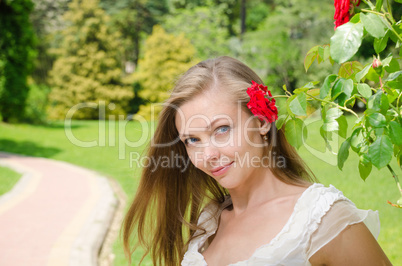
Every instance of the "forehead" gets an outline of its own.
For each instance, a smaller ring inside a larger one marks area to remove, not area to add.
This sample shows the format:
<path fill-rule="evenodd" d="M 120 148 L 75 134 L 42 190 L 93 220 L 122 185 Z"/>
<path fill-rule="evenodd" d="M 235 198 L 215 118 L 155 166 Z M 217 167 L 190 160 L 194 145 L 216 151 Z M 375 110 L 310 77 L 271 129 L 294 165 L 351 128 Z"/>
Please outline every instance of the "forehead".
<path fill-rule="evenodd" d="M 241 112 L 241 105 L 235 102 L 227 93 L 214 91 L 215 90 L 209 91 L 198 95 L 191 100 L 180 106 L 176 113 L 175 120 L 176 127 L 179 132 L 185 132 L 187 129 L 195 127 L 205 128 L 216 120 L 220 120 L 228 122 L 233 122 Z"/>

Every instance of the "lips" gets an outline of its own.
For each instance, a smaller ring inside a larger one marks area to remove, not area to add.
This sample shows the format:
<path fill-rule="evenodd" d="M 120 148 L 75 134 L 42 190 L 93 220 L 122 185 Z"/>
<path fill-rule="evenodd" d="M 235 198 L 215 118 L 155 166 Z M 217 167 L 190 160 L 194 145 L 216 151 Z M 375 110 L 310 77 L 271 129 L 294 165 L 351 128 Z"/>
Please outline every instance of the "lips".
<path fill-rule="evenodd" d="M 228 164 L 220 167 L 215 168 L 211 170 L 212 174 L 217 174 L 221 172 L 222 172 L 223 169 L 227 168 L 233 164 L 233 162 L 232 162 Z"/>

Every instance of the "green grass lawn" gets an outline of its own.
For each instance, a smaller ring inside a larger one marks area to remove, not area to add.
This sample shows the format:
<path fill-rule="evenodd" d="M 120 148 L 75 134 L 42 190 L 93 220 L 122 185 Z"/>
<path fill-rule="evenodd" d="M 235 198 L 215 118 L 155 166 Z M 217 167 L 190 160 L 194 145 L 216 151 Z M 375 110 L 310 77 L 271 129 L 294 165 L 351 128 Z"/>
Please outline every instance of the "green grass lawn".
<path fill-rule="evenodd" d="M 0 150 L 34 156 L 38 156 L 65 161 L 85 167 L 96 170 L 105 175 L 115 178 L 120 184 L 130 200 L 134 194 L 140 172 L 135 161 L 142 153 L 153 130 L 151 125 L 134 122 L 124 123 L 118 125 L 95 121 L 73 121 L 71 129 L 72 136 L 68 135 L 69 131 L 65 131 L 63 123 L 59 122 L 46 126 L 18 125 L 0 124 Z M 306 147 L 302 147 L 299 152 L 313 171 L 321 183 L 327 185 L 331 184 L 338 188 L 360 208 L 378 210 L 380 214 L 381 226 L 381 231 L 379 239 L 380 244 L 394 265 L 402 265 L 402 256 L 399 251 L 402 244 L 402 229 L 400 221 L 402 220 L 402 210 L 392 207 L 385 202 L 389 200 L 395 202 L 398 198 L 398 192 L 393 179 L 387 169 L 374 169 L 366 181 L 360 179 L 357 166 L 358 157 L 352 152 L 342 172 L 336 166 L 336 156 L 332 154 L 323 154 L 325 146 L 318 130 L 320 123 L 310 120 L 308 137 L 306 141 Z M 114 265 L 127 265 L 120 242 L 116 241 L 114 249 L 116 256 Z M 402 176 L 401 170 L 393 160 L 392 166 L 397 173 Z M 142 255 L 137 251 L 134 255 L 134 266 Z M 333 145 L 341 145 L 341 139 Z M 148 259 L 144 265 L 151 265 Z M 348 117 L 349 122 L 353 117 Z M 90 147 L 80 147 L 86 145 Z"/>
<path fill-rule="evenodd" d="M 13 186 L 17 183 L 21 176 L 22 175 L 6 167 L 4 167 L 0 166 L 0 196 L 11 190 Z M 1 147 L 0 149 L 1 151 Z"/>

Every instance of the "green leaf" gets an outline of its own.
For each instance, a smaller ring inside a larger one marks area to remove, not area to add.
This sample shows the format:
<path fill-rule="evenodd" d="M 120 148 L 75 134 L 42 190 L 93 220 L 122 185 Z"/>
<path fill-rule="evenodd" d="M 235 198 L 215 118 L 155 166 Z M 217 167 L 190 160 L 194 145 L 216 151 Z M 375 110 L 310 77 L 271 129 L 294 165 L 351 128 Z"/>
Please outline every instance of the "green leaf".
<path fill-rule="evenodd" d="M 346 97 L 344 97 L 345 99 L 344 106 L 351 105 L 349 106 L 353 107 L 356 101 L 356 95 L 354 95 L 348 99 L 346 99 Z M 344 96 L 343 94 L 342 96 Z"/>
<path fill-rule="evenodd" d="M 304 60 L 304 66 L 306 71 L 306 73 L 314 61 L 317 57 L 318 53 L 318 49 L 319 45 L 313 47 L 308 51 Z"/>
<path fill-rule="evenodd" d="M 314 88 L 314 86 L 320 83 L 320 81 L 311 81 L 309 82 L 304 85 L 303 84 L 303 88 L 307 88 L 309 89 Z"/>
<path fill-rule="evenodd" d="M 386 125 L 386 120 L 385 116 L 380 113 L 373 113 L 367 116 L 370 125 L 376 128 L 385 127 Z"/>
<path fill-rule="evenodd" d="M 389 31 L 388 29 L 386 35 L 382 38 L 377 39 L 377 37 L 374 41 L 374 48 L 376 53 L 378 54 L 380 53 L 386 48 L 389 37 Z"/>
<path fill-rule="evenodd" d="M 345 116 L 341 116 L 335 120 L 338 122 L 339 129 L 338 130 L 338 135 L 345 139 L 346 139 L 347 135 L 347 133 L 348 125 L 347 120 Z"/>
<path fill-rule="evenodd" d="M 320 90 L 320 99 L 324 99 L 327 96 L 331 89 L 331 84 L 336 80 L 337 76 L 338 75 L 332 74 L 326 77 L 322 86 Z"/>
<path fill-rule="evenodd" d="M 358 23 L 354 24 L 349 22 L 337 27 L 334 35 L 331 37 L 330 50 L 331 56 L 336 62 L 341 63 L 345 62 L 351 58 L 355 54 L 359 48 L 361 44 L 363 35 L 363 23 Z"/>
<path fill-rule="evenodd" d="M 400 80 L 396 80 L 392 81 L 389 81 L 385 84 L 389 87 L 394 89 L 398 88 L 402 88 L 402 80 L 398 81 Z"/>
<path fill-rule="evenodd" d="M 371 63 L 369 64 L 361 71 L 355 75 L 355 78 L 357 82 L 358 82 L 366 76 L 370 69 L 372 65 Z"/>
<path fill-rule="evenodd" d="M 336 108 L 331 108 L 327 110 L 325 115 L 325 119 L 334 119 L 338 118 L 343 115 L 343 113 L 340 109 Z"/>
<path fill-rule="evenodd" d="M 389 107 L 389 102 L 387 96 L 381 91 L 383 90 L 378 90 L 376 94 L 373 95 L 368 99 L 367 108 L 376 112 L 380 112 L 385 115 Z"/>
<path fill-rule="evenodd" d="M 369 146 L 368 155 L 373 165 L 379 169 L 389 164 L 392 158 L 392 153 L 393 151 L 391 139 L 386 135 L 384 135 L 377 137 L 377 139 Z"/>
<path fill-rule="evenodd" d="M 294 94 L 298 94 L 302 92 L 304 92 L 312 88 L 314 88 L 315 85 L 319 83 L 319 81 L 311 81 L 313 82 L 309 82 L 304 85 L 303 86 L 303 87 L 295 89 L 293 92 Z"/>
<path fill-rule="evenodd" d="M 368 85 L 364 83 L 359 83 L 361 84 L 357 84 L 357 89 L 360 94 L 365 98 L 367 99 L 372 96 L 372 91 L 369 85 Z"/>
<path fill-rule="evenodd" d="M 338 167 L 341 171 L 343 169 L 344 163 L 347 159 L 349 155 L 350 141 L 350 139 L 348 138 L 342 143 L 337 155 L 337 161 Z"/>
<path fill-rule="evenodd" d="M 339 76 L 346 79 L 350 78 L 352 79 L 355 77 L 356 73 L 360 72 L 363 68 L 362 64 L 360 62 L 356 61 L 351 61 L 353 62 L 346 62 L 342 64 L 339 70 L 338 75 Z"/>
<path fill-rule="evenodd" d="M 359 152 L 361 147 L 363 144 L 364 138 L 361 131 L 363 129 L 361 128 L 356 128 L 353 132 L 350 138 L 350 144 L 352 149 L 357 153 Z"/>
<path fill-rule="evenodd" d="M 389 88 L 386 86 L 382 88 L 386 91 L 388 100 L 391 104 L 396 98 L 397 100 L 398 95 L 397 91 L 393 89 Z M 388 110 L 390 110 L 389 108 Z"/>
<path fill-rule="evenodd" d="M 366 164 L 365 164 L 360 161 L 358 166 L 360 175 L 360 177 L 365 181 L 371 172 L 372 168 L 372 164 L 373 163 L 369 162 Z"/>
<path fill-rule="evenodd" d="M 303 136 L 306 136 L 307 134 L 306 128 L 302 120 L 297 118 L 293 118 L 295 119 L 288 120 L 285 125 L 285 136 L 289 143 L 297 149 L 302 145 L 303 145 Z"/>
<path fill-rule="evenodd" d="M 300 87 L 302 88 L 298 88 L 293 91 L 294 94 L 299 94 L 308 90 L 310 89 L 306 87 Z"/>
<path fill-rule="evenodd" d="M 398 72 L 391 73 L 384 81 L 391 81 L 397 79 L 402 73 L 402 71 L 398 71 Z"/>
<path fill-rule="evenodd" d="M 381 9 L 383 5 L 383 0 L 377 0 L 376 5 L 376 10 L 379 12 L 381 12 Z"/>
<path fill-rule="evenodd" d="M 399 64 L 397 60 L 398 59 L 393 58 L 392 59 L 389 63 L 388 65 L 384 65 L 384 69 L 389 73 L 397 72 L 400 68 Z"/>
<path fill-rule="evenodd" d="M 401 148 L 399 145 L 394 145 L 394 149 L 393 152 L 394 156 L 398 156 L 396 155 L 400 152 Z"/>
<path fill-rule="evenodd" d="M 306 95 L 305 93 L 301 93 L 297 95 L 297 97 L 292 100 L 289 105 L 290 110 L 296 115 L 303 116 L 307 115 L 306 111 L 307 105 Z"/>
<path fill-rule="evenodd" d="M 349 99 L 350 98 L 353 91 L 353 80 L 349 79 L 340 78 L 335 83 L 331 92 L 331 98 L 337 103 L 339 103 L 339 105 L 344 106 L 345 101 Z"/>
<path fill-rule="evenodd" d="M 390 56 L 389 56 L 386 58 L 382 60 L 382 66 L 388 66 L 392 59 L 393 58 L 391 54 Z"/>
<path fill-rule="evenodd" d="M 337 131 L 339 128 L 338 122 L 334 119 L 330 119 L 330 120 L 325 121 L 322 127 L 322 130 L 330 132 L 335 131 Z"/>
<path fill-rule="evenodd" d="M 340 117 L 344 113 L 337 108 L 332 108 L 330 109 L 329 109 L 325 112 L 323 112 L 324 117 L 323 121 L 324 123 L 322 127 L 322 130 L 327 131 L 338 131 L 339 129 L 338 121 L 336 119 Z"/>
<path fill-rule="evenodd" d="M 320 89 L 316 88 L 312 89 L 309 89 L 307 92 L 308 94 L 314 97 L 318 96 L 320 93 Z"/>
<path fill-rule="evenodd" d="M 388 122 L 396 118 L 397 116 L 398 118 L 398 114 L 395 110 L 391 109 L 388 109 L 386 115 L 387 120 Z"/>
<path fill-rule="evenodd" d="M 278 130 L 281 129 L 286 120 L 288 116 L 289 115 L 280 115 L 277 120 L 276 122 L 275 120 L 275 125 Z"/>
<path fill-rule="evenodd" d="M 319 65 L 324 59 L 324 47 L 320 46 L 318 48 L 318 54 L 317 59 Z"/>
<path fill-rule="evenodd" d="M 297 96 L 298 95 L 294 94 L 293 95 L 289 97 L 286 101 L 286 106 L 287 112 L 290 116 L 294 117 L 295 116 L 291 110 L 290 108 L 290 104 Z"/>
<path fill-rule="evenodd" d="M 359 161 L 364 164 L 368 164 L 371 163 L 369 156 L 368 157 L 367 153 L 363 153 L 360 156 L 360 157 Z M 368 150 L 368 147 L 368 146 L 364 146 L 367 147 L 367 148 L 364 149 L 365 152 L 369 151 Z"/>
<path fill-rule="evenodd" d="M 385 36 L 386 32 L 386 26 L 383 22 L 381 18 L 376 14 L 370 13 L 366 13 L 368 14 L 361 13 L 360 18 L 365 28 L 369 34 L 376 38 L 381 38 Z"/>
<path fill-rule="evenodd" d="M 389 124 L 389 134 L 391 139 L 394 144 L 398 145 L 402 145 L 402 128 L 401 124 L 395 121 L 390 121 Z"/>
<path fill-rule="evenodd" d="M 401 30 L 399 26 L 399 25 L 394 24 L 394 25 L 391 26 L 393 27 L 389 27 L 388 25 L 388 27 L 392 32 L 392 29 L 396 32 L 394 33 L 393 31 L 390 35 L 390 38 L 393 42 L 398 43 L 399 38 L 396 36 L 400 35 L 399 36 L 401 35 Z"/>
<path fill-rule="evenodd" d="M 332 60 L 331 56 L 330 55 L 330 45 L 326 44 L 328 45 L 323 45 L 324 49 L 324 57 L 323 59 L 324 61 L 328 59 Z"/>
<path fill-rule="evenodd" d="M 333 150 L 329 141 L 333 140 L 332 139 L 332 132 L 328 131 L 324 131 L 321 125 L 320 130 L 320 134 L 323 138 L 325 141 L 326 147 L 329 151 L 333 153 Z"/>
<path fill-rule="evenodd" d="M 377 138 L 378 137 L 384 134 L 384 127 L 376 127 L 378 128 L 373 128 L 374 130 L 374 134 Z"/>
<path fill-rule="evenodd" d="M 360 22 L 360 13 L 356 13 L 350 20 L 350 22 L 355 24 L 356 23 Z"/>
<path fill-rule="evenodd" d="M 369 70 L 366 76 L 365 77 L 369 80 L 376 82 L 376 83 L 379 82 L 379 76 L 373 68 L 371 68 L 373 67 L 369 68 Z"/>

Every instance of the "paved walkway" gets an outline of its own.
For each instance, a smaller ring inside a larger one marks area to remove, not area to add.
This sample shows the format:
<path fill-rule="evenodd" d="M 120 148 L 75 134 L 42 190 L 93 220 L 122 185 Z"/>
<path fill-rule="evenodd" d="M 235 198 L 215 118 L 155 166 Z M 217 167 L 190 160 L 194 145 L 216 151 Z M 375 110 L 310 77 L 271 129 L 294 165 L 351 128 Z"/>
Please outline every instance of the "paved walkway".
<path fill-rule="evenodd" d="M 107 178 L 101 177 L 92 171 L 66 163 L 48 159 L 22 156 L 0 152 L 0 165 L 8 167 L 23 174 L 20 180 L 12 190 L 0 197 L 0 266 L 10 266 L 81 265 L 89 266 L 98 264 L 98 254 L 104 240 L 118 204 L 117 200 Z"/>

